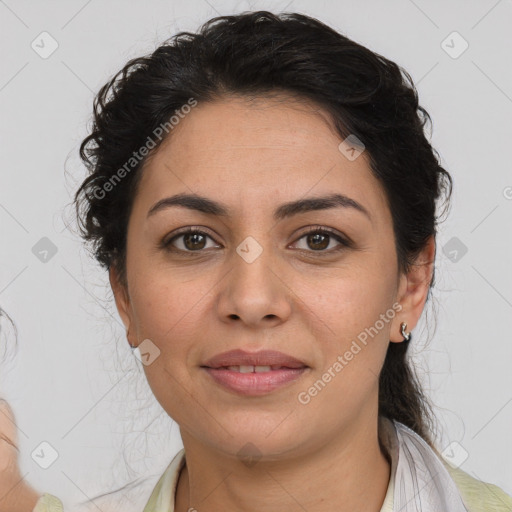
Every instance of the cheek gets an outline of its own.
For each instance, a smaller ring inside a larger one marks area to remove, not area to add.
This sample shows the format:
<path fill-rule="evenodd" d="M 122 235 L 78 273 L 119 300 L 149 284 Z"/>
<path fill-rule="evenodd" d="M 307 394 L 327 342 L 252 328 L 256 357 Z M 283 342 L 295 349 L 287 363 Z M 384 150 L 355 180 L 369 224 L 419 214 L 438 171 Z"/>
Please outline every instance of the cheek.
<path fill-rule="evenodd" d="M 337 275 L 323 281 L 312 278 L 310 282 L 303 283 L 302 296 L 312 298 L 304 307 L 302 314 L 308 315 L 311 319 L 310 329 L 322 353 L 321 362 L 311 385 L 321 376 L 317 387 L 326 384 L 321 401 L 338 400 L 342 398 L 343 403 L 350 402 L 355 407 L 365 396 L 373 390 L 384 361 L 389 341 L 390 324 L 398 311 L 393 307 L 393 275 L 380 267 L 376 261 L 370 262 L 371 258 L 361 258 L 359 265 L 343 271 L 338 270 Z"/>
<path fill-rule="evenodd" d="M 391 272 L 380 267 L 378 263 L 365 255 L 358 264 L 350 267 L 337 269 L 328 276 L 310 275 L 307 280 L 302 282 L 301 289 L 297 291 L 297 295 L 304 298 L 304 314 L 309 309 L 309 316 L 316 319 L 316 325 L 318 329 L 323 329 L 325 333 L 340 340 L 355 336 L 364 329 L 371 326 L 391 307 L 395 289 Z"/>
<path fill-rule="evenodd" d="M 147 381 L 156 399 L 173 419 L 183 421 L 182 412 L 188 410 L 187 402 L 190 398 L 191 389 L 189 371 L 187 363 L 191 356 L 197 334 L 202 294 L 191 292 L 201 288 L 183 286 L 171 284 L 159 274 L 159 278 L 153 275 L 144 280 L 141 275 L 135 287 L 136 292 L 132 294 L 132 302 L 136 319 L 137 338 L 141 341 L 148 339 L 156 346 L 155 352 L 157 356 L 148 364 L 143 366 Z"/>
<path fill-rule="evenodd" d="M 379 376 L 385 357 L 389 341 L 389 330 L 395 312 L 389 301 L 389 294 L 382 293 L 382 287 L 375 286 L 369 281 L 359 280 L 353 279 L 339 281 L 316 296 L 316 301 L 309 312 L 309 316 L 320 319 L 311 324 L 311 332 L 317 345 L 317 353 L 322 355 L 314 372 L 301 389 L 302 395 L 297 397 L 300 404 L 308 404 L 304 410 L 315 416 L 314 410 L 323 418 L 324 428 L 336 429 L 342 417 L 351 418 L 358 414 L 363 404 L 375 399 Z"/>
<path fill-rule="evenodd" d="M 188 332 L 191 327 L 197 323 L 197 317 L 200 313 L 201 305 L 207 291 L 210 287 L 206 283 L 198 281 L 191 283 L 194 279 L 183 281 L 176 278 L 171 271 L 165 272 L 148 271 L 144 274 L 140 273 L 135 281 L 131 298 L 134 309 L 139 336 L 143 338 L 154 338 L 161 343 L 178 336 L 180 332 Z"/>

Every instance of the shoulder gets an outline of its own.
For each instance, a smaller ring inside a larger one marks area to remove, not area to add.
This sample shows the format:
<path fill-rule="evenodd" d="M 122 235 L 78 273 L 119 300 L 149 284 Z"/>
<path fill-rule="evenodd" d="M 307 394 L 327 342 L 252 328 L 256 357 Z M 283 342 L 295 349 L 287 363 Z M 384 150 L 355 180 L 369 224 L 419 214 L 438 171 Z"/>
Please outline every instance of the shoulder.
<path fill-rule="evenodd" d="M 48 493 L 43 493 L 45 494 L 41 495 L 34 508 L 32 512 L 63 512 L 63 504 L 59 498 Z"/>
<path fill-rule="evenodd" d="M 181 449 L 175 456 L 155 485 L 145 506 L 143 512 L 174 512 L 174 502 L 176 486 L 180 472 L 186 462 L 184 449 Z M 48 493 L 44 493 L 39 499 L 32 512 L 63 512 L 63 504 L 59 498 Z M 99 508 L 96 503 L 94 510 L 102 510 L 103 512 L 119 510 L 119 507 L 116 507 L 109 502 L 109 506 L 105 507 L 103 503 Z M 90 507 L 86 512 L 93 511 Z"/>
<path fill-rule="evenodd" d="M 153 490 L 143 512 L 174 512 L 175 494 L 176 488 L 180 473 L 186 462 L 184 449 L 182 448 L 174 457 L 160 478 Z"/>
<path fill-rule="evenodd" d="M 512 512 L 512 497 L 504 492 L 500 487 L 477 479 L 467 473 L 459 468 L 454 468 L 441 457 L 443 464 L 456 484 L 458 489 L 469 512 Z"/>

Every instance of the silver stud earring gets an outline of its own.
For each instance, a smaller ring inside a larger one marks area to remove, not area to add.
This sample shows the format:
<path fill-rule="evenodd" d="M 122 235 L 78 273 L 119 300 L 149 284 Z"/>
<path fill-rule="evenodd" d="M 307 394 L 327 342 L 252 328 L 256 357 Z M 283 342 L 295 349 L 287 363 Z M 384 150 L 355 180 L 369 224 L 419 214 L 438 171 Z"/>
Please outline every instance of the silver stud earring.
<path fill-rule="evenodd" d="M 402 322 L 400 326 L 401 333 L 405 339 L 403 340 L 407 342 L 410 341 L 411 337 L 411 332 L 407 333 L 405 331 L 406 327 L 407 329 L 407 324 L 406 322 Z"/>

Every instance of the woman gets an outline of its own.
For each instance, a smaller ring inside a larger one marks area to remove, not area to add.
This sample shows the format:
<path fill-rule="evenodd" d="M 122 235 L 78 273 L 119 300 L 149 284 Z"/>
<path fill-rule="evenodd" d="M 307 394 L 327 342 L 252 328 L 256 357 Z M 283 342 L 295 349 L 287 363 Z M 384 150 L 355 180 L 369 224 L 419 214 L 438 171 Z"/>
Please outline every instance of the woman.
<path fill-rule="evenodd" d="M 145 512 L 297 510 L 322 511 L 511 511 L 512 499 L 496 486 L 480 482 L 445 462 L 433 442 L 433 414 L 407 359 L 407 350 L 433 284 L 438 201 L 444 191 L 450 198 L 452 181 L 423 133 L 429 114 L 420 106 L 411 77 L 394 63 L 343 36 L 313 18 L 298 14 L 277 14 L 261 11 L 211 19 L 198 34 L 180 33 L 149 56 L 131 60 L 99 93 L 96 99 L 93 131 L 81 145 L 81 155 L 90 173 L 75 195 L 82 236 L 93 244 L 96 260 L 107 269 L 119 314 L 157 400 L 179 426 L 184 447 L 171 462 L 149 498 Z M 35 511 L 60 509 L 58 500 L 46 494 L 38 499 Z"/>

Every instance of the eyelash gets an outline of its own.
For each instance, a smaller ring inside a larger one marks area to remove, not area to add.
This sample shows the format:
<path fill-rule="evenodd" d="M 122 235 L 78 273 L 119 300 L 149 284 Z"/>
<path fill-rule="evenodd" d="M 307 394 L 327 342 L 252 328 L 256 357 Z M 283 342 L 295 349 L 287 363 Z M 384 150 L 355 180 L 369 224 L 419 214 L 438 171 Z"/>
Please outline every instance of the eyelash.
<path fill-rule="evenodd" d="M 313 233 L 328 235 L 341 244 L 337 247 L 329 250 L 318 250 L 318 251 L 303 249 L 298 249 L 301 251 L 321 256 L 328 256 L 348 248 L 352 247 L 352 243 L 335 232 L 333 230 L 319 226 L 312 226 L 299 236 L 294 243 Z M 179 238 L 188 234 L 197 234 L 204 235 L 213 240 L 213 238 L 206 232 L 194 227 L 188 227 L 178 232 L 171 238 L 162 242 L 159 247 L 169 252 L 178 253 L 189 256 L 194 256 L 206 251 L 206 249 L 201 249 L 194 251 L 178 249 L 173 247 L 172 243 Z"/>

